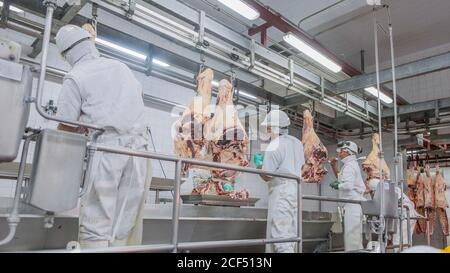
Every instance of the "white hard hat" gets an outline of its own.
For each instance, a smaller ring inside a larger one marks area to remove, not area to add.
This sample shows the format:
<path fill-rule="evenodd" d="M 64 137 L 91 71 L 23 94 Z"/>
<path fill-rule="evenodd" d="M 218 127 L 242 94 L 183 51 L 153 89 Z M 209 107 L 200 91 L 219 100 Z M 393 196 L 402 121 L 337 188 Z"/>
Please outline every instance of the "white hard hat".
<path fill-rule="evenodd" d="M 60 29 L 56 35 L 55 39 L 56 41 L 56 45 L 60 53 L 63 54 L 80 42 L 88 39 L 92 37 L 92 35 L 88 32 L 80 27 L 73 25 L 69 24 L 60 28 Z"/>
<path fill-rule="evenodd" d="M 290 120 L 287 114 L 284 112 L 280 110 L 273 110 L 267 114 L 264 120 L 261 124 L 261 126 L 268 127 L 270 127 L 269 126 L 282 128 L 287 127 L 290 125 Z"/>
<path fill-rule="evenodd" d="M 351 141 L 342 141 L 338 143 L 337 146 L 338 147 L 336 151 L 339 153 L 341 150 L 345 149 L 350 151 L 351 153 L 356 155 L 357 154 L 361 153 L 361 149 L 357 146 L 357 144 Z"/>

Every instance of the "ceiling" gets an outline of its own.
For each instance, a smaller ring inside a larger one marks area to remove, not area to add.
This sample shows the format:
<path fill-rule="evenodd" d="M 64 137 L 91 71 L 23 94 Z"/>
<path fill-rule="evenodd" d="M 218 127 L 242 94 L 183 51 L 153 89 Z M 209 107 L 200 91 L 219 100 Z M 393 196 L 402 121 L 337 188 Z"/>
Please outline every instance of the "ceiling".
<path fill-rule="evenodd" d="M 356 68 L 361 69 L 361 50 L 365 50 L 365 72 L 371 72 L 375 70 L 373 19 L 372 6 L 367 5 L 366 0 L 258 0 L 264 5 L 268 6 L 271 10 L 279 13 L 293 24 L 296 25 L 304 18 L 331 5 L 337 4 L 327 10 L 302 21 L 301 28 L 344 61 Z M 394 37 L 396 60 L 396 64 L 414 61 L 435 54 L 444 52 L 450 48 L 450 17 L 448 13 L 450 9 L 450 0 L 382 0 L 382 4 L 386 4 L 390 6 Z M 196 8 L 204 10 L 209 15 L 238 31 L 246 34 L 249 27 L 264 24 L 263 20 L 248 21 L 238 14 L 224 6 L 218 0 L 181 0 Z M 380 8 L 376 13 L 379 26 L 379 45 L 380 67 L 385 68 L 390 66 L 390 53 L 388 31 L 388 18 L 386 9 Z M 412 80 L 407 80 L 399 85 L 398 94 L 408 102 L 416 102 L 424 99 L 417 95 L 422 92 L 421 85 L 414 84 Z M 276 44 L 287 45 L 282 42 L 283 33 L 273 27 L 267 32 L 270 38 L 269 45 Z M 429 89 L 430 93 L 440 93 L 435 96 L 431 95 L 429 99 L 437 99 L 450 96 L 450 88 L 440 88 L 435 92 Z M 436 78 L 437 82 L 450 77 L 449 70 Z M 439 50 L 429 50 L 433 48 L 442 48 Z M 428 82 L 430 77 L 424 77 Z"/>
<path fill-rule="evenodd" d="M 259 0 L 263 5 L 268 5 L 272 11 L 279 12 L 295 25 L 303 18 L 331 4 L 339 3 L 329 10 L 302 22 L 301 26 L 312 35 L 316 34 L 316 39 L 326 47 L 357 68 L 359 68 L 361 48 L 366 50 L 366 71 L 371 71 L 373 64 L 373 49 L 372 8 L 363 0 Z M 450 0 L 428 0 L 426 6 L 423 0 L 386 0 L 388 4 L 392 1 L 391 11 L 394 28 L 397 56 L 397 64 L 425 57 L 450 50 L 450 32 L 447 28 L 450 22 L 447 12 L 450 8 Z M 427 84 L 422 80 L 418 83 L 412 81 L 417 81 L 419 77 L 409 80 L 399 82 L 399 94 L 409 102 L 413 102 L 450 97 L 450 85 L 432 92 L 423 92 L 423 89 L 436 89 L 438 85 L 443 86 L 450 80 L 450 72 L 448 70 L 434 73 L 440 77 L 433 79 L 428 79 Z M 263 20 L 248 21 L 233 11 L 226 8 L 216 0 L 178 0 L 196 8 L 203 10 L 210 16 L 227 26 L 239 32 L 246 34 L 249 27 L 264 24 Z M 388 61 L 389 53 L 387 36 L 380 30 L 380 52 L 382 62 Z M 285 96 L 289 93 L 285 89 L 268 81 L 261 81 L 265 89 L 280 96 Z M 270 43 L 279 45 L 284 34 L 272 27 L 269 31 Z M 386 10 L 378 10 L 377 16 L 381 25 L 387 30 L 387 21 Z M 358 125 L 353 119 L 342 119 L 340 126 L 349 130 Z M 330 117 L 334 117 L 334 111 L 326 111 L 327 109 L 316 110 Z M 28 0 L 17 0 L 25 4 Z M 134 48 L 140 43 L 132 43 Z M 422 14 L 433 14 L 433 16 L 426 16 Z M 415 98 L 411 98 L 411 94 L 415 94 Z M 437 94 L 434 98 L 430 93 Z M 308 67 L 315 72 L 314 67 Z M 254 84 L 260 85 L 260 81 Z M 343 126 L 350 124 L 350 127 Z M 429 78 L 429 74 L 424 76 Z M 437 50 L 428 50 L 432 48 Z M 388 88 L 392 87 L 388 84 Z"/>

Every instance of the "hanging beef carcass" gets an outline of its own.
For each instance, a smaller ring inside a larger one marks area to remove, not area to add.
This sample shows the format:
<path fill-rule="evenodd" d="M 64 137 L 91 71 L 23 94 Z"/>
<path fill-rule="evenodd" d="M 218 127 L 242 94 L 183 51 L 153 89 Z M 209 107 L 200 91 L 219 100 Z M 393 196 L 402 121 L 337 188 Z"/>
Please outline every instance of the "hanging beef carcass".
<path fill-rule="evenodd" d="M 432 235 L 434 230 L 435 214 L 435 197 L 434 192 L 433 179 L 430 172 L 430 168 L 428 164 L 427 164 L 425 168 L 425 171 L 426 175 L 424 179 L 424 206 L 426 214 L 427 220 L 426 233 Z"/>
<path fill-rule="evenodd" d="M 422 174 L 422 168 L 418 166 L 418 171 L 416 179 L 416 185 L 415 204 L 417 212 L 423 216 L 425 216 L 425 194 L 424 196 L 425 188 L 425 179 Z M 426 219 L 419 219 L 416 224 L 416 228 L 415 230 L 416 234 L 425 233 L 427 229 L 426 226 Z"/>
<path fill-rule="evenodd" d="M 214 117 L 209 121 L 206 127 L 206 134 L 205 138 L 208 142 L 210 146 L 209 148 L 212 153 L 214 162 L 243 166 L 248 166 L 249 163 L 246 158 L 246 154 L 248 145 L 248 137 L 239 119 L 238 113 L 233 104 L 233 88 L 230 82 L 224 79 L 219 82 L 219 89 Z M 213 170 L 214 177 L 221 178 L 232 181 L 236 175 L 236 171 L 227 171 L 220 169 Z"/>
<path fill-rule="evenodd" d="M 208 121 L 204 128 L 205 140 L 207 147 L 208 154 L 212 156 L 212 161 L 220 163 L 243 166 L 248 166 L 249 163 L 246 158 L 248 142 L 248 137 L 239 119 L 238 114 L 232 102 L 233 96 L 233 89 L 231 83 L 227 80 L 221 80 L 219 83 L 219 89 L 214 117 Z M 192 194 L 199 194 L 226 195 L 234 199 L 247 199 L 249 195 L 246 190 L 238 191 L 233 190 L 234 180 L 238 172 L 230 170 L 216 169 L 211 169 L 211 178 L 197 181 Z"/>
<path fill-rule="evenodd" d="M 203 160 L 210 160 L 212 159 L 211 155 L 207 153 L 203 132 L 206 124 L 211 118 L 211 95 L 212 81 L 214 75 L 212 69 L 207 69 L 198 75 L 198 93 L 194 98 L 190 105 L 187 107 L 182 115 L 181 119 L 174 123 L 172 135 L 173 134 L 174 139 L 175 153 L 181 157 L 198 159 Z M 186 172 L 189 167 L 187 164 L 183 166 L 183 171 Z"/>
<path fill-rule="evenodd" d="M 415 203 L 415 187 L 416 181 L 415 177 L 414 166 L 411 164 L 407 171 L 407 180 L 406 178 L 408 188 L 407 189 L 407 195 L 410 200 Z"/>
<path fill-rule="evenodd" d="M 435 197 L 434 192 L 433 179 L 430 172 L 430 168 L 429 165 L 426 165 L 426 176 L 424 179 L 424 207 L 428 209 L 433 209 L 435 206 Z"/>
<path fill-rule="evenodd" d="M 440 170 L 439 166 L 437 164 L 436 169 L 436 175 L 434 188 L 435 196 L 436 213 L 438 218 L 444 235 L 447 236 L 449 235 L 449 224 L 446 210 L 449 206 L 445 195 L 446 188 L 446 184 Z"/>
<path fill-rule="evenodd" d="M 362 164 L 362 168 L 367 175 L 365 182 L 366 188 L 371 193 L 371 188 L 370 186 L 371 180 L 379 180 L 382 178 L 387 181 L 390 177 L 390 171 L 384 159 L 381 162 L 381 171 L 380 168 L 380 160 L 379 155 L 380 151 L 379 147 L 380 143 L 380 136 L 376 132 L 372 136 L 372 149 L 367 158 Z"/>
<path fill-rule="evenodd" d="M 303 114 L 303 120 L 302 141 L 304 148 L 305 163 L 302 167 L 302 177 L 304 182 L 311 183 L 320 183 L 323 177 L 327 174 L 327 170 L 322 166 L 328 157 L 328 153 L 326 147 L 324 146 L 315 132 L 313 126 L 313 118 L 309 110 L 305 110 Z"/>
<path fill-rule="evenodd" d="M 207 69 L 198 75 L 198 95 L 194 97 L 192 103 L 187 107 L 182 116 L 173 126 L 173 130 L 175 149 L 176 154 L 182 157 L 192 158 L 209 161 L 243 166 L 247 166 L 246 153 L 248 142 L 248 138 L 243 127 L 238 118 L 238 114 L 232 102 L 233 91 L 230 83 L 226 80 L 220 81 L 215 115 L 212 119 L 211 110 L 211 92 L 213 76 L 213 70 Z M 192 194 L 219 195 L 226 195 L 235 199 L 247 199 L 249 195 L 245 189 L 239 192 L 232 189 L 233 181 L 238 172 L 199 166 L 195 166 L 183 165 L 183 171 L 185 172 L 190 168 L 196 169 L 196 173 L 193 177 L 194 188 Z"/>

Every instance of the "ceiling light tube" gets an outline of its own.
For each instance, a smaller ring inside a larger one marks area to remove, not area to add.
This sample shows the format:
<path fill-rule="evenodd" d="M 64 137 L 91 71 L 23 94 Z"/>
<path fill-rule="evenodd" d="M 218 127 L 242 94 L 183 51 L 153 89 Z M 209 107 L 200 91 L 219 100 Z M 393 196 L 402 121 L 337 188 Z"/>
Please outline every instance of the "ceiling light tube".
<path fill-rule="evenodd" d="M 152 59 L 152 63 L 163 67 L 169 67 L 170 65 L 158 59 Z"/>
<path fill-rule="evenodd" d="M 258 98 L 255 96 L 240 90 L 238 92 L 239 96 L 243 96 L 251 99 L 257 100 Z"/>
<path fill-rule="evenodd" d="M 382 92 L 380 92 L 380 100 L 388 104 L 392 103 L 394 101 L 391 98 Z M 370 94 L 378 98 L 378 90 L 374 87 L 370 87 L 363 89 Z"/>
<path fill-rule="evenodd" d="M 219 2 L 238 13 L 249 20 L 254 20 L 260 17 L 260 13 L 256 10 L 250 6 L 240 0 L 218 0 Z"/>
<path fill-rule="evenodd" d="M 14 6 L 10 5 L 10 10 L 17 13 L 24 13 L 24 10 L 18 8 Z M 3 2 L 0 2 L 0 7 L 3 7 Z"/>
<path fill-rule="evenodd" d="M 286 42 L 314 60 L 330 70 L 335 73 L 337 73 L 341 71 L 342 67 L 331 60 L 299 38 L 293 34 L 291 33 L 287 33 L 283 38 Z"/>
<path fill-rule="evenodd" d="M 146 55 L 135 51 L 118 45 L 113 43 L 97 37 L 95 41 L 99 44 L 113 49 L 132 56 L 139 59 L 144 60 L 148 59 Z"/>

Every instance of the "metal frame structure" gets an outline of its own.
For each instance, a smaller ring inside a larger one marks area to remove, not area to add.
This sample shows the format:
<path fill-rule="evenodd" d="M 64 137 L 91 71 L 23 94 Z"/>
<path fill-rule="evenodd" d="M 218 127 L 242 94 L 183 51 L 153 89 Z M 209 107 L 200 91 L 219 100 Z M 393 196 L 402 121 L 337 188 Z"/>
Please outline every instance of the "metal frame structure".
<path fill-rule="evenodd" d="M 321 85 L 326 90 L 333 89 L 334 84 L 326 80 L 322 81 L 320 77 L 296 64 L 290 65 L 288 59 L 254 42 L 250 39 L 223 26 L 207 16 L 200 16 L 200 12 L 189 7 L 177 1 L 169 0 L 159 1 L 161 0 L 152 1 L 153 5 L 164 10 L 199 29 L 199 32 L 191 28 L 159 13 L 151 11 L 148 4 L 142 1 L 137 1 L 131 16 L 129 11 L 131 7 L 127 5 L 118 5 L 116 1 L 108 1 L 92 0 L 91 2 L 98 5 L 98 22 L 106 24 L 119 31 L 126 32 L 135 37 L 171 52 L 181 55 L 198 63 L 200 53 L 205 54 L 205 63 L 215 70 L 223 73 L 230 70 L 230 66 L 238 68 L 236 72 L 236 78 L 249 82 L 253 81 L 258 77 L 269 80 L 297 93 L 301 94 L 305 97 L 322 103 L 371 126 L 375 120 L 371 115 L 376 115 L 376 108 L 365 103 L 363 99 L 352 95 L 348 95 L 348 100 L 351 104 L 346 103 L 346 98 L 338 96 L 322 96 Z M 81 15 L 88 17 L 89 2 L 87 8 L 80 11 Z M 272 63 L 272 66 L 265 65 L 263 61 Z M 178 42 L 168 44 L 166 40 Z M 141 29 L 149 30 L 152 32 L 142 32 Z M 199 45 L 199 40 L 203 40 L 203 44 Z M 204 18 L 203 22 L 198 18 Z"/>
<path fill-rule="evenodd" d="M 205 248 L 223 246 L 236 246 L 253 245 L 283 242 L 297 242 L 297 251 L 302 253 L 302 199 L 325 201 L 354 203 L 358 201 L 317 196 L 302 196 L 301 178 L 293 175 L 264 171 L 256 169 L 204 161 L 154 153 L 115 148 L 96 144 L 96 139 L 104 130 L 100 127 L 95 125 L 53 117 L 44 113 L 40 107 L 47 66 L 47 59 L 53 15 L 56 5 L 54 0 L 45 0 L 46 10 L 45 26 L 42 42 L 42 57 L 40 74 L 36 98 L 28 101 L 29 103 L 34 102 L 38 113 L 46 119 L 89 128 L 96 131 L 91 142 L 88 146 L 90 156 L 99 151 L 146 158 L 150 158 L 173 162 L 175 163 L 175 183 L 174 202 L 172 216 L 172 240 L 171 244 L 155 246 L 144 246 L 104 249 L 100 249 L 96 251 L 108 252 L 172 250 L 173 253 L 183 249 Z M 298 205 L 297 214 L 297 238 L 272 239 L 240 240 L 212 242 L 178 243 L 178 229 L 180 209 L 180 193 L 181 167 L 183 163 L 226 169 L 255 174 L 261 174 L 294 180 L 298 183 L 297 192 Z M 205 35 L 205 15 L 200 16 L 200 32 L 195 31 L 160 14 L 147 10 L 134 10 L 130 13 L 131 6 L 125 7 L 117 7 L 112 4 L 105 6 L 105 2 L 91 0 L 100 6 L 113 12 L 159 32 L 163 32 L 179 42 L 198 48 L 200 45 L 201 51 L 259 76 L 272 80 L 312 99 L 317 100 L 338 110 L 339 109 L 361 121 L 372 125 L 372 119 L 366 112 L 361 116 L 359 110 L 349 105 L 349 95 L 344 103 L 337 99 L 322 96 L 326 84 L 323 78 L 319 78 L 322 90 L 318 90 L 309 84 L 297 78 L 296 76 L 315 78 L 313 74 L 296 65 L 292 60 L 288 62 L 288 75 L 265 65 L 254 57 L 257 53 L 255 42 L 249 58 L 245 52 L 225 47 L 214 39 Z M 18 221 L 18 205 L 23 177 L 27 149 L 30 139 L 26 138 L 23 151 L 13 209 L 10 219 L 10 233 L 2 243 L 13 238 Z M 381 195 L 380 226 L 379 238 L 382 252 L 386 251 L 382 240 L 384 228 L 383 205 L 383 193 Z M 380 91 L 380 84 L 378 64 L 378 46 L 376 18 L 374 13 L 375 44 L 377 71 L 377 86 Z M 381 104 L 378 96 L 378 122 L 380 134 L 380 159 L 382 159 Z M 395 84 L 395 72 L 392 35 L 392 26 L 390 25 L 392 69 Z M 395 124 L 397 124 L 397 114 L 396 105 L 394 105 L 394 114 Z M 312 91 L 320 97 L 311 94 L 303 89 Z M 396 88 L 394 83 L 394 100 L 396 97 Z M 229 58 L 228 54 L 233 54 L 234 58 Z M 83 188 L 89 187 L 84 183 Z M 395 142 L 397 147 L 397 133 Z M 92 170 L 88 168 L 88 174 Z M 166 1 L 173 4 L 176 2 Z M 396 172 L 396 183 L 398 178 Z"/>

